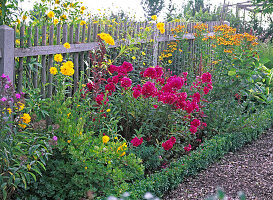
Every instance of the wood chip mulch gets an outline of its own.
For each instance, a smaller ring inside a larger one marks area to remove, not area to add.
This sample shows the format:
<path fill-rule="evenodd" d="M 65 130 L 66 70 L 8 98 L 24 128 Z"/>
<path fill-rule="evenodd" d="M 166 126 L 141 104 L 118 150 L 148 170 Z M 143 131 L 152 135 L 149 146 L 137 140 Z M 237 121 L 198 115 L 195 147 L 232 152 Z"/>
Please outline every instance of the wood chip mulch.
<path fill-rule="evenodd" d="M 209 168 L 201 172 L 195 177 L 190 177 L 184 180 L 178 187 L 178 188 L 168 193 L 163 199 L 166 200 L 192 200 L 203 199 L 214 194 L 219 187 L 223 189 L 230 200 L 237 199 L 239 191 L 243 191 L 246 194 L 247 200 L 273 200 L 273 130 L 271 129 L 259 139 L 250 144 L 247 145 L 239 151 L 233 153 L 229 153 L 217 163 L 212 164 Z"/>

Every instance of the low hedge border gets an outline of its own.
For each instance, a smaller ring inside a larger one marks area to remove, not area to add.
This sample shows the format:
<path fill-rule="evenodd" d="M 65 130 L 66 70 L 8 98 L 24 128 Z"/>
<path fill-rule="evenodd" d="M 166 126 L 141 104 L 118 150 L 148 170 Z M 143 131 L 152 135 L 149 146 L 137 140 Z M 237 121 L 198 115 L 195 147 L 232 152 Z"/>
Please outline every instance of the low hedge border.
<path fill-rule="evenodd" d="M 227 153 L 242 148 L 246 144 L 252 141 L 257 139 L 262 134 L 264 130 L 269 128 L 272 124 L 273 111 L 269 108 L 262 111 L 259 111 L 253 114 L 247 119 L 245 120 L 245 124 L 249 124 L 243 129 L 241 129 L 241 132 L 231 133 L 227 133 L 219 135 L 214 136 L 212 139 L 205 141 L 203 145 L 198 147 L 195 151 L 188 155 L 183 156 L 179 161 L 173 163 L 167 168 L 159 172 L 153 174 L 145 179 L 140 180 L 130 185 L 130 199 L 134 199 L 138 200 L 143 199 L 143 197 L 146 192 L 150 192 L 158 196 L 158 197 L 162 197 L 164 193 L 175 188 L 182 182 L 185 177 L 197 174 L 200 170 L 205 169 L 211 164 L 223 157 Z"/>

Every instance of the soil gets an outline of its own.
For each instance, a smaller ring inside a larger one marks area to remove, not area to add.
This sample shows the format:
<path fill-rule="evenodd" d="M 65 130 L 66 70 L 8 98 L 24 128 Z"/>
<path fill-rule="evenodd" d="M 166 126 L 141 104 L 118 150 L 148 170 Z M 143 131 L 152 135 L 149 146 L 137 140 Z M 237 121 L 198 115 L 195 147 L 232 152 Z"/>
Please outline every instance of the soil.
<path fill-rule="evenodd" d="M 209 168 L 201 172 L 195 177 L 190 177 L 184 180 L 178 187 L 178 188 L 168 193 L 163 199 L 166 200 L 192 200 L 203 199 L 214 194 L 219 187 L 223 189 L 226 194 L 231 200 L 238 199 L 238 191 L 244 191 L 247 200 L 273 200 L 273 130 L 271 129 L 259 139 L 250 144 L 247 145 L 237 152 L 229 153 L 217 163 L 212 164 Z"/>

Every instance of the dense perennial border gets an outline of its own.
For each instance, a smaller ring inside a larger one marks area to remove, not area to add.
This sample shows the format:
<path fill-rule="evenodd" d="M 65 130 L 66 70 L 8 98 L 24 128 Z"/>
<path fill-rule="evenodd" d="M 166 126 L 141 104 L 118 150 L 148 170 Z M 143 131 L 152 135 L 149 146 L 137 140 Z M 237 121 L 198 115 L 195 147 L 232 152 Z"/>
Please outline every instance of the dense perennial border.
<path fill-rule="evenodd" d="M 251 116 L 246 123 L 250 122 L 248 127 L 242 130 L 242 132 L 228 133 L 214 136 L 213 138 L 207 141 L 193 152 L 189 155 L 183 156 L 178 162 L 172 163 L 169 167 L 142 180 L 138 182 L 134 182 L 130 187 L 130 199 L 143 199 L 144 194 L 147 192 L 153 193 L 159 197 L 162 197 L 164 193 L 168 191 L 177 187 L 183 180 L 186 176 L 194 175 L 200 171 L 200 170 L 205 169 L 212 163 L 221 158 L 227 153 L 242 148 L 245 144 L 257 139 L 261 135 L 265 129 L 269 128 L 272 124 L 273 113 L 272 109 L 269 108 L 262 111 L 259 111 L 251 115 Z"/>

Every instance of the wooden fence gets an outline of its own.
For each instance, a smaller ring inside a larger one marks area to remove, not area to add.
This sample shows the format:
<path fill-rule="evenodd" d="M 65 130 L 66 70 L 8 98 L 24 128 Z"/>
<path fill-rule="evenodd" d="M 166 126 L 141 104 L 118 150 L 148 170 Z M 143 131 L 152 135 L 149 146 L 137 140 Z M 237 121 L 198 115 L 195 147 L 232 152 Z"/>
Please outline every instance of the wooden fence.
<path fill-rule="evenodd" d="M 128 43 L 127 38 L 129 34 L 133 38 L 137 38 L 137 34 L 143 32 L 148 27 L 152 29 L 152 35 L 144 40 L 135 40 L 136 45 L 139 42 L 143 44 L 150 43 L 152 38 L 153 42 L 149 50 L 150 57 L 154 66 L 157 64 L 158 54 L 165 48 L 167 43 L 176 39 L 172 34 L 171 29 L 184 24 L 188 33 L 183 36 L 189 40 L 191 45 L 194 45 L 194 25 L 197 23 L 183 23 L 179 22 L 165 23 L 165 34 L 159 34 L 155 24 L 150 24 L 146 22 L 140 23 L 127 22 L 113 25 L 116 28 L 114 29 L 108 25 L 103 25 L 95 23 L 85 24 L 82 27 L 80 24 L 67 26 L 67 24 L 52 25 L 48 27 L 44 26 L 27 26 L 23 25 L 19 27 L 0 26 L 0 74 L 4 73 L 8 75 L 15 85 L 18 91 L 22 90 L 24 80 L 35 88 L 40 87 L 43 98 L 52 96 L 52 76 L 49 72 L 49 69 L 54 63 L 53 55 L 59 53 L 69 56 L 72 55 L 74 64 L 75 73 L 73 77 L 74 83 L 78 83 L 80 71 L 84 71 L 89 78 L 90 74 L 90 61 L 88 52 L 92 50 L 98 49 L 97 34 L 103 32 L 111 34 L 115 41 L 115 45 L 108 48 L 115 48 Z M 213 26 L 223 24 L 220 22 L 208 22 L 208 31 L 213 32 Z M 71 43 L 71 48 L 67 49 L 62 46 L 67 42 Z M 32 66 L 31 70 L 25 66 Z M 37 63 L 42 63 L 40 68 Z M 159 45 L 161 42 L 165 45 Z M 229 24 L 227 21 L 223 23 Z"/>

